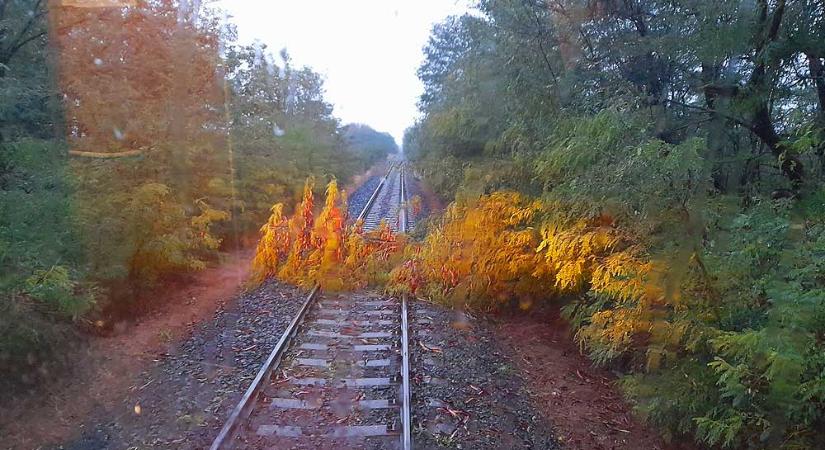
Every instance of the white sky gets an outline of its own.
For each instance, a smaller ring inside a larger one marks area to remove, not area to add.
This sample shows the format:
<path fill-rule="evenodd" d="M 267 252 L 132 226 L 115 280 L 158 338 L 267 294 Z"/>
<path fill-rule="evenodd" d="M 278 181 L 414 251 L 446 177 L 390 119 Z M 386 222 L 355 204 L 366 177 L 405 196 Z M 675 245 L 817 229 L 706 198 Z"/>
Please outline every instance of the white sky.
<path fill-rule="evenodd" d="M 245 43 L 260 39 L 274 54 L 286 46 L 296 65 L 307 65 L 326 77 L 327 98 L 334 104 L 334 114 L 345 123 L 354 122 L 365 123 L 380 131 L 388 131 L 401 144 L 404 129 L 413 123 L 418 114 L 416 104 L 423 88 L 415 73 L 423 58 L 422 48 L 426 44 L 432 25 L 451 15 L 463 13 L 469 9 L 468 0 L 219 0 L 218 5 L 227 11 L 237 26 L 240 40 Z"/>

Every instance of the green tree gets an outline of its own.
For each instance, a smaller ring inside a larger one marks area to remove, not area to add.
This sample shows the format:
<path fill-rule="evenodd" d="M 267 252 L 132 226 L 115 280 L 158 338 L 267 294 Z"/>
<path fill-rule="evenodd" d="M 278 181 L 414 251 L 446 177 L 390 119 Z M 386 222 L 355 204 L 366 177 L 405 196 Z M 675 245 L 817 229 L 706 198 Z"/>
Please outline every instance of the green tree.
<path fill-rule="evenodd" d="M 576 339 L 595 361 L 625 372 L 623 386 L 642 414 L 672 435 L 689 434 L 709 446 L 736 448 L 819 448 L 825 443 L 821 314 L 825 305 L 821 267 L 815 256 L 822 241 L 823 143 L 823 53 L 825 13 L 821 1 L 677 1 L 481 0 L 476 13 L 450 19 L 434 28 L 419 75 L 426 88 L 420 102 L 423 118 L 406 132 L 404 146 L 433 186 L 460 211 L 482 195 L 511 189 L 543 202 L 547 209 L 523 230 L 543 229 L 543 249 L 556 272 L 537 266 L 533 275 L 569 291 L 548 290 L 546 299 L 561 302 L 576 331 Z M 621 237 L 603 252 L 583 258 L 576 256 L 598 247 L 598 233 Z M 475 299 L 482 307 L 502 304 L 498 298 Z"/>

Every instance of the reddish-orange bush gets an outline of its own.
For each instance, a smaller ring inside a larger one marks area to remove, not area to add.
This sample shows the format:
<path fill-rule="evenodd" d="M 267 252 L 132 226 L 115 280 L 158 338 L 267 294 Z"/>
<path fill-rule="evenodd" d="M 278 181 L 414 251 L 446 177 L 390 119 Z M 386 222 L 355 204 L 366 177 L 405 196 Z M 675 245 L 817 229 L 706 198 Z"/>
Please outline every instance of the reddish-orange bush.
<path fill-rule="evenodd" d="M 253 279 L 258 282 L 271 277 L 305 286 L 311 286 L 317 283 L 327 290 L 357 289 L 383 281 L 393 264 L 397 264 L 406 242 L 404 238 L 393 233 L 384 222 L 377 231 L 365 232 L 360 222 L 347 226 L 346 194 L 338 190 L 337 182 L 333 179 L 327 186 L 324 206 L 317 218 L 314 214 L 313 180 L 307 180 L 302 201 L 296 208 L 296 213 L 289 219 L 283 218 L 283 206 L 279 204 L 273 206 L 271 219 L 261 228 L 261 236 L 253 263 Z"/>
<path fill-rule="evenodd" d="M 542 207 L 540 203 L 513 192 L 498 192 L 469 204 L 451 204 L 441 223 L 429 233 L 423 244 L 409 247 L 406 252 L 407 261 L 393 271 L 391 290 L 403 291 L 462 307 L 467 306 L 489 309 L 510 301 L 530 302 L 545 295 L 552 287 L 552 280 L 532 276 L 536 268 L 543 260 L 536 250 L 542 236 L 531 226 Z"/>

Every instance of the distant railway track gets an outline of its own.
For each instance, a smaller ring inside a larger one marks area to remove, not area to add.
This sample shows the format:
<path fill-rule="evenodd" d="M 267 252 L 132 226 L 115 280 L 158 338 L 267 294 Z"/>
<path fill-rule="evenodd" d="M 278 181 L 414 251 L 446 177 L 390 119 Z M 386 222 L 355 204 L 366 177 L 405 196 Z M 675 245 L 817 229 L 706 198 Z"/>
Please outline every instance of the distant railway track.
<path fill-rule="evenodd" d="M 365 293 L 341 295 L 323 294 L 317 286 L 310 293 L 212 444 L 211 450 L 260 448 L 329 449 L 355 448 L 408 450 L 412 448 L 411 438 L 408 317 L 406 298 L 390 298 Z M 391 166 L 356 220 L 363 220 L 364 230 L 375 230 L 384 219 L 394 231 L 406 232 L 409 222 L 405 207 L 406 191 L 403 162 Z"/>
<path fill-rule="evenodd" d="M 409 225 L 409 219 L 406 209 L 406 185 L 405 168 L 403 162 L 391 166 L 369 199 L 356 220 L 363 220 L 363 229 L 369 231 L 379 228 L 381 221 L 386 221 L 392 230 L 405 233 Z"/>

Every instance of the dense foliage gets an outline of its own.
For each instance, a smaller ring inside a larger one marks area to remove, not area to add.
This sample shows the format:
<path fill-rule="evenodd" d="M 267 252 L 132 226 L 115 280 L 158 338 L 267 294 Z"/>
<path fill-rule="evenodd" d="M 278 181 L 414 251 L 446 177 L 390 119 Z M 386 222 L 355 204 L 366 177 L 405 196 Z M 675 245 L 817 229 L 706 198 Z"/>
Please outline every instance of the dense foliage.
<path fill-rule="evenodd" d="M 342 133 L 347 147 L 363 154 L 366 159 L 367 166 L 364 168 L 370 167 L 374 163 L 385 158 L 390 154 L 399 152 L 398 146 L 394 139 L 389 133 L 376 131 L 367 125 L 361 124 L 349 124 L 343 128 Z"/>
<path fill-rule="evenodd" d="M 59 126 L 59 98 L 49 67 L 45 50 L 47 43 L 45 1 L 0 1 L 0 372 L 5 373 L 0 383 L 22 378 L 28 382 L 37 371 L 45 373 L 53 368 L 42 362 L 55 360 L 59 350 L 52 344 L 63 341 L 72 334 L 70 327 L 55 320 L 55 316 L 70 319 L 84 313 L 95 300 L 95 290 L 79 282 L 82 277 L 83 257 L 71 219 L 71 179 L 67 166 L 65 147 L 53 138 L 55 129 Z"/>
<path fill-rule="evenodd" d="M 271 277 L 308 287 L 318 285 L 325 290 L 357 289 L 384 283 L 390 268 L 400 263 L 406 242 L 404 237 L 393 234 L 387 223 L 382 222 L 377 230 L 364 231 L 362 221 L 348 225 L 346 194 L 338 190 L 337 182 L 333 180 L 326 186 L 324 206 L 316 217 L 313 190 L 313 180 L 306 180 L 302 201 L 295 207 L 292 217 L 287 218 L 283 213 L 284 207 L 280 202 L 271 208 L 271 216 L 260 231 L 261 235 L 253 262 L 254 280 L 259 282 Z"/>
<path fill-rule="evenodd" d="M 487 309 L 552 301 L 561 306 L 575 331 L 575 338 L 596 363 L 624 371 L 621 385 L 642 415 L 672 436 L 689 435 L 707 446 L 737 448 L 822 448 L 825 444 L 825 247 L 825 70 L 825 11 L 821 2 L 774 0 L 704 2 L 643 0 L 480 0 L 477 13 L 450 19 L 434 28 L 419 75 L 426 87 L 420 102 L 423 118 L 406 134 L 404 149 L 443 197 L 454 202 L 409 261 L 392 274 L 397 287 L 458 306 Z"/>
<path fill-rule="evenodd" d="M 352 141 L 353 131 L 340 126 L 324 96 L 323 78 L 309 68 L 294 68 L 285 50 L 275 57 L 264 46 L 237 44 L 233 27 L 216 19 L 217 13 L 171 0 L 125 2 L 126 7 L 39 0 L 0 0 L 0 367 L 3 382 L 31 381 L 33 375 L 48 376 L 43 362 L 61 350 L 76 327 L 105 332 L 113 320 L 138 308 L 164 280 L 196 271 L 219 259 L 222 250 L 244 244 L 267 218 L 272 203 L 299 200 L 305 177 L 346 180 L 395 149 L 394 143 L 368 141 L 375 131 L 365 130 L 366 142 Z"/>
<path fill-rule="evenodd" d="M 320 75 L 307 68 L 293 68 L 287 51 L 281 51 L 276 57 L 266 52 L 266 48 L 258 46 L 232 46 L 227 54 L 232 126 L 227 144 L 233 153 L 237 194 L 235 212 L 242 234 L 247 235 L 255 232 L 266 220 L 273 202 L 299 200 L 305 178 L 309 175 L 321 179 L 333 176 L 343 180 L 363 171 L 387 153 L 386 148 L 378 155 L 375 149 L 351 144 L 348 139 L 352 125 L 340 127 L 337 119 L 332 116 L 332 106 L 324 99 L 323 83 Z"/>

